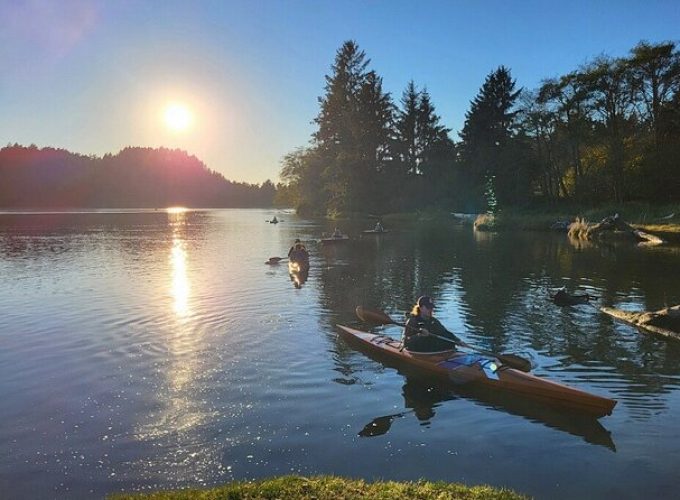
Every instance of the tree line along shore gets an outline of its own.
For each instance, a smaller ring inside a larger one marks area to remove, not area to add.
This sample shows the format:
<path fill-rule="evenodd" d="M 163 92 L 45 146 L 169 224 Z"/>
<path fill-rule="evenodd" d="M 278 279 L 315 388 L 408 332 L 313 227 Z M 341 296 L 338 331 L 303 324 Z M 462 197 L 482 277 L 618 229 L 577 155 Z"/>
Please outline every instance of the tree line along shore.
<path fill-rule="evenodd" d="M 285 155 L 281 160 L 280 183 L 249 184 L 230 181 L 187 152 L 162 148 L 128 147 L 115 154 L 88 156 L 49 147 L 10 145 L 0 149 L 0 208 L 154 208 L 179 205 L 190 207 L 294 207 L 299 213 L 337 217 L 365 214 L 416 213 L 420 211 L 505 214 L 496 220 L 514 220 L 508 214 L 562 213 L 577 216 L 591 207 L 654 207 L 626 219 L 635 223 L 668 226 L 678 222 L 673 207 L 680 199 L 680 54 L 674 42 L 639 42 L 626 57 L 599 56 L 565 75 L 544 80 L 537 89 L 520 88 L 504 65 L 489 73 L 471 102 L 457 141 L 445 127 L 427 88 L 408 81 L 399 102 L 383 89 L 382 77 L 369 67 L 370 61 L 355 41 L 347 41 L 338 49 L 319 102 L 316 128 L 308 144 Z"/>
<path fill-rule="evenodd" d="M 540 204 L 556 206 L 564 203 L 583 206 L 631 202 L 670 203 L 680 201 L 680 178 L 677 174 L 680 154 L 680 57 L 675 42 L 650 43 L 643 40 L 624 57 L 599 56 L 562 76 L 544 79 L 536 90 L 520 87 L 507 67 L 501 66 L 488 74 L 476 96 L 453 96 L 457 99 L 472 99 L 457 141 L 443 124 L 428 88 L 409 81 L 398 101 L 383 89 L 383 79 L 369 67 L 370 61 L 355 41 L 347 41 L 339 48 L 328 75 L 315 122 L 316 128 L 309 143 L 287 154 L 283 160 L 277 199 L 305 213 L 329 214 L 406 212 L 429 207 L 475 213 Z"/>

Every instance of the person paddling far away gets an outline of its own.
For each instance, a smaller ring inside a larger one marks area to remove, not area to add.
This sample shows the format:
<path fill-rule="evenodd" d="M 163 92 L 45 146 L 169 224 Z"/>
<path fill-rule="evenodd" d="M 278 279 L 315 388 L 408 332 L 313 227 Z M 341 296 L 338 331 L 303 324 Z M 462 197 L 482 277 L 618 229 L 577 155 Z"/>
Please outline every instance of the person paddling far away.
<path fill-rule="evenodd" d="M 291 261 L 296 262 L 308 261 L 309 257 L 309 254 L 305 246 L 301 243 L 300 239 L 296 239 L 293 246 L 289 249 L 288 256 Z"/>
<path fill-rule="evenodd" d="M 384 232 L 384 228 L 381 223 L 382 222 L 378 221 L 375 226 L 374 231 L 377 232 Z"/>
<path fill-rule="evenodd" d="M 454 343 L 463 347 L 468 347 L 468 345 L 447 329 L 433 316 L 434 304 L 432 300 L 429 296 L 421 296 L 418 299 L 411 312 L 407 316 L 404 332 L 404 348 L 412 352 L 435 352 L 455 349 Z M 434 335 L 452 340 L 451 342 L 435 337 Z"/>
<path fill-rule="evenodd" d="M 336 239 L 340 239 L 344 237 L 344 236 L 340 230 L 336 227 L 333 232 L 331 236 L 332 238 Z"/>

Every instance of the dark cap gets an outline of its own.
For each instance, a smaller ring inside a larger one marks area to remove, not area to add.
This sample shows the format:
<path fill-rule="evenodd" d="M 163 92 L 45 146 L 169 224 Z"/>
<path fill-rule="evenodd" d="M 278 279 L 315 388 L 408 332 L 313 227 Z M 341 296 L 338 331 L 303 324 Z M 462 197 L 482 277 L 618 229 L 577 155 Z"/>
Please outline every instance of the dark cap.
<path fill-rule="evenodd" d="M 434 304 L 432 300 L 429 296 L 420 296 L 417 301 L 417 305 L 420 307 L 425 307 L 429 309 L 430 309 L 434 308 Z"/>

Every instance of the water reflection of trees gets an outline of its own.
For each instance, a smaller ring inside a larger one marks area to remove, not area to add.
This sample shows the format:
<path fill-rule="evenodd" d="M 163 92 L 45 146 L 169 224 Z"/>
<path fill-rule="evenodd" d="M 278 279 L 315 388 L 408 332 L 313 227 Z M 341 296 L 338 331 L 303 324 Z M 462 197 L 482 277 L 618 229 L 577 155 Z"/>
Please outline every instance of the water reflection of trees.
<path fill-rule="evenodd" d="M 449 296 L 452 289 L 466 327 L 465 337 L 495 352 L 528 349 L 551 359 L 542 370 L 569 372 L 568 376 L 596 382 L 599 387 L 609 388 L 613 397 L 629 403 L 658 408 L 666 391 L 678 389 L 680 370 L 680 347 L 665 340 L 624 335 L 631 328 L 617 325 L 590 305 L 562 309 L 547 300 L 550 288 L 566 286 L 571 290 L 586 289 L 599 297 L 597 304 L 633 304 L 639 309 L 655 309 L 680 302 L 680 283 L 677 279 L 677 252 L 626 245 L 573 247 L 563 234 L 521 233 L 499 233 L 488 238 L 474 238 L 470 228 L 423 228 L 399 235 L 391 235 L 379 241 L 354 241 L 332 250 L 320 272 L 321 299 L 323 307 L 330 311 L 328 328 L 332 330 L 337 322 L 358 324 L 352 313 L 357 304 L 385 310 L 399 321 L 419 294 L 426 292 L 438 299 Z"/>

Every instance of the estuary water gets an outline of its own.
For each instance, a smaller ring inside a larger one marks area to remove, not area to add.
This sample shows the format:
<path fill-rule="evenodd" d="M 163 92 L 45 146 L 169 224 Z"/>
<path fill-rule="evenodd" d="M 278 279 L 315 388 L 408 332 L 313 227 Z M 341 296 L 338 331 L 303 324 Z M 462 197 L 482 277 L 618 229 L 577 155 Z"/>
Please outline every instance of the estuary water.
<path fill-rule="evenodd" d="M 100 498 L 111 492 L 210 486 L 229 481 L 289 474 L 333 474 L 365 479 L 438 480 L 509 487 L 538 498 L 675 498 L 680 481 L 680 344 L 645 335 L 598 312 L 597 305 L 653 310 L 680 303 L 680 248 L 671 246 L 595 245 L 571 243 L 564 233 L 478 233 L 468 226 L 421 224 L 416 227 L 390 227 L 387 235 L 362 235 L 376 220 L 335 223 L 274 210 L 174 210 L 0 214 L 0 490 L 3 498 Z M 383 310 L 399 321 L 421 293 L 435 298 L 437 318 L 471 345 L 499 352 L 513 352 L 531 358 L 535 374 L 619 401 L 612 415 L 599 420 L 581 419 L 529 403 L 457 387 L 443 387 L 386 366 L 349 347 L 338 335 L 337 323 L 400 336 L 398 326 L 366 326 L 353 314 L 356 305 Z M 266 265 L 268 257 L 284 256 L 295 238 L 301 238 L 312 252 L 309 276 L 290 276 L 286 264 Z M 559 308 L 547 299 L 550 291 L 562 286 L 599 297 L 592 305 Z M 336 225 L 352 239 L 328 247 L 317 242 Z"/>

